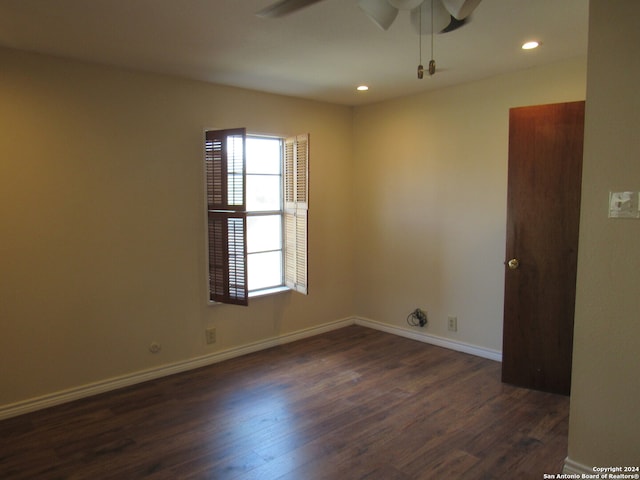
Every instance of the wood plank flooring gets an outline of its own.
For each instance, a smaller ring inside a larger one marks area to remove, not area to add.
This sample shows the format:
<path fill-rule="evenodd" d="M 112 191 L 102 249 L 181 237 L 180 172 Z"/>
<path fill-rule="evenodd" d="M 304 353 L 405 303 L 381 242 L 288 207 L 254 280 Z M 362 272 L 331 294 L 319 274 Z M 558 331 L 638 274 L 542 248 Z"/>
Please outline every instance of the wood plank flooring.
<path fill-rule="evenodd" d="M 181 479 L 260 480 L 371 479 L 375 480 L 458 479 L 542 479 L 544 473 L 559 473 L 566 454 L 569 398 L 501 384 L 499 363 L 361 327 L 353 326 L 195 370 L 0 422 L 0 479 Z"/>

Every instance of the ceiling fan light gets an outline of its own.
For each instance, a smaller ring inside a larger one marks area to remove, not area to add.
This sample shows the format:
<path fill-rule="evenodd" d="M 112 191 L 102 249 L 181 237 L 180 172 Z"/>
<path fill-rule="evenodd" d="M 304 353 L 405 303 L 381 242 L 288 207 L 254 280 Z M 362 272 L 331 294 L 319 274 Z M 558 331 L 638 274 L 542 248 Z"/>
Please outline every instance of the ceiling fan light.
<path fill-rule="evenodd" d="M 388 2 L 394 7 L 400 10 L 412 10 L 421 5 L 425 0 L 388 0 Z"/>
<path fill-rule="evenodd" d="M 378 26 L 384 30 L 388 29 L 395 19 L 399 11 L 391 5 L 387 0 L 359 0 L 359 6 Z"/>
<path fill-rule="evenodd" d="M 461 20 L 469 16 L 478 5 L 481 0 L 440 0 L 449 13 L 456 19 Z"/>

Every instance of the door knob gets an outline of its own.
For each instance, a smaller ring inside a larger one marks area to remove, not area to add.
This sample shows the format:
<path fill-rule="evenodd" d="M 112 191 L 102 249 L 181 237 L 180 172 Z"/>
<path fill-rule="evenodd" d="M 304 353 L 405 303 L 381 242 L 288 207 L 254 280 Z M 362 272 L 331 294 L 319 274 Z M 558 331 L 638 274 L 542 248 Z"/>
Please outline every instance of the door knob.
<path fill-rule="evenodd" d="M 519 266 L 519 262 L 517 259 L 513 258 L 507 262 L 507 266 L 511 269 L 514 270 L 518 268 Z"/>

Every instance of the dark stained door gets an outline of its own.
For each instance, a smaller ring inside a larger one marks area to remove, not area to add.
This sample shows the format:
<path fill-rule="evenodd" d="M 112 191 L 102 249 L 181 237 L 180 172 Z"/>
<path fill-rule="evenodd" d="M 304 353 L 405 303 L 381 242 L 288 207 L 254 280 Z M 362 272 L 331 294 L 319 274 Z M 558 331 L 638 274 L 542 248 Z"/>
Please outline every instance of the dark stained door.
<path fill-rule="evenodd" d="M 510 109 L 507 220 L 502 380 L 507 383 L 529 388 L 568 395 L 570 391 L 576 275 L 584 125 L 584 101 Z"/>

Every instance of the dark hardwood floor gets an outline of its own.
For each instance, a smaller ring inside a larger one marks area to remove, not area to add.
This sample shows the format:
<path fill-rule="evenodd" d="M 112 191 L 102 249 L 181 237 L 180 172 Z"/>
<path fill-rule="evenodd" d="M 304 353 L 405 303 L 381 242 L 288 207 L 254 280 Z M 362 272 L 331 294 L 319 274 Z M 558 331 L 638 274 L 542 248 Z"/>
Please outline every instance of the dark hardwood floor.
<path fill-rule="evenodd" d="M 500 383 L 501 364 L 358 326 L 352 326 L 214 365 L 0 422 L 0 479 L 236 479 L 240 480 L 381 479 L 542 479 L 544 473 L 560 473 L 566 453 L 569 397 L 521 389 Z"/>

